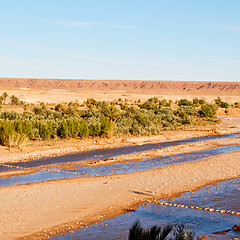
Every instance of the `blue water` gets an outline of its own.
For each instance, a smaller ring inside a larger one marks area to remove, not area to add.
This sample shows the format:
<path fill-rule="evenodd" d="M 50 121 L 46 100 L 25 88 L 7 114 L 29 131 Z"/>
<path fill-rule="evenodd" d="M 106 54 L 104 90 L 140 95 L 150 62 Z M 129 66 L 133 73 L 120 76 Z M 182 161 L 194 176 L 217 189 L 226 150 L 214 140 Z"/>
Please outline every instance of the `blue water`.
<path fill-rule="evenodd" d="M 106 240 L 127 239 L 129 229 L 136 220 L 140 220 L 143 227 L 148 228 L 154 225 L 163 226 L 167 225 L 182 224 L 191 228 L 196 234 L 196 236 L 208 235 L 213 232 L 230 229 L 236 224 L 240 224 L 240 216 L 205 211 L 187 208 L 178 208 L 170 206 L 163 206 L 157 203 L 157 204 L 142 205 L 134 212 L 129 213 L 97 223 L 87 228 L 77 230 L 73 233 L 66 232 L 66 233 L 50 238 L 53 240 L 71 239 L 92 240 Z M 198 191 L 185 193 L 181 196 L 171 200 L 174 203 L 204 207 L 208 207 L 218 209 L 240 211 L 240 179 L 235 179 L 212 185 L 202 188 Z M 227 234 L 221 236 L 221 239 L 231 239 L 234 237 L 240 238 L 240 232 L 231 231 Z"/>
<path fill-rule="evenodd" d="M 238 133 L 227 134 L 219 135 L 214 135 L 201 137 L 197 137 L 181 140 L 165 142 L 155 143 L 151 143 L 140 145 L 133 145 L 116 148 L 110 149 L 100 149 L 83 152 L 79 153 L 53 157 L 47 158 L 43 158 L 31 161 L 23 162 L 19 162 L 11 164 L 13 166 L 17 166 L 29 168 L 30 167 L 34 167 L 51 164 L 61 163 L 66 162 L 83 161 L 88 160 L 105 159 L 119 156 L 124 155 L 151 150 L 160 149 L 173 146 L 209 140 L 229 138 L 234 137 L 240 137 L 240 132 Z M 2 167 L 0 165 L 0 171 L 2 171 Z"/>
<path fill-rule="evenodd" d="M 42 171 L 30 174 L 10 177 L 6 178 L 0 178 L 0 186 L 10 186 L 20 184 L 24 184 L 28 183 L 44 181 L 67 178 L 85 177 L 88 175 L 83 175 L 81 174 L 100 175 L 107 175 L 123 173 L 129 173 L 139 171 L 152 169 L 153 168 L 166 166 L 172 164 L 182 163 L 182 162 L 199 160 L 210 156 L 214 156 L 226 153 L 228 153 L 240 150 L 240 145 L 233 145 L 231 146 L 227 146 L 189 153 L 180 154 L 161 157 L 147 159 L 143 159 L 135 162 L 133 161 L 112 164 L 110 165 L 92 167 L 84 167 L 77 169 L 72 170 L 68 170 L 68 173 L 59 172 L 49 171 Z M 79 172 L 79 175 L 74 174 Z"/>
<path fill-rule="evenodd" d="M 211 156 L 214 156 L 226 153 L 228 153 L 240 150 L 240 145 L 234 145 L 230 146 L 227 146 L 200 151 L 193 152 L 189 153 L 179 154 L 161 157 L 143 159 L 139 161 L 131 161 L 102 166 L 90 167 L 83 167 L 78 169 L 70 170 L 75 172 L 88 174 L 95 175 L 109 175 L 114 174 L 129 173 L 139 171 L 152 169 L 158 167 L 189 161 L 197 160 Z"/>

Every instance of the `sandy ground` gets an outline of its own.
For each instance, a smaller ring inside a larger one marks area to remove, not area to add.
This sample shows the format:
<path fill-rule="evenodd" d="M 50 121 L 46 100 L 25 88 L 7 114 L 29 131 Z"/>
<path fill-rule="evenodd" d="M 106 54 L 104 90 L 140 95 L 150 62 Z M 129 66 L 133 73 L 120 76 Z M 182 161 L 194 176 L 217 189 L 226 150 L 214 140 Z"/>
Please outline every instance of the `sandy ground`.
<path fill-rule="evenodd" d="M 9 148 L 5 146 L 0 146 L 0 163 L 9 163 L 21 161 L 26 161 L 46 157 L 58 156 L 67 154 L 96 149 L 111 148 L 119 147 L 129 145 L 137 145 L 147 143 L 161 142 L 177 140 L 195 137 L 205 136 L 213 134 L 219 134 L 213 126 L 207 129 L 200 131 L 174 131 L 164 132 L 160 135 L 154 136 L 142 136 L 138 137 L 130 136 L 123 136 L 108 138 L 102 138 L 76 139 L 60 140 L 38 141 L 32 141 L 28 146 L 21 150 L 17 148 Z"/>
<path fill-rule="evenodd" d="M 131 101 L 138 101 L 139 99 L 143 102 L 154 96 L 158 97 L 160 99 L 165 99 L 174 101 L 184 98 L 191 100 L 196 97 L 205 100 L 210 103 L 214 103 L 214 99 L 220 96 L 222 100 L 226 101 L 231 104 L 233 104 L 240 101 L 240 96 L 235 91 L 234 93 L 221 91 L 223 92 L 200 92 L 194 91 L 186 92 L 179 90 L 178 91 L 164 90 L 163 91 L 154 93 L 146 91 L 147 92 L 121 91 L 113 91 L 109 90 L 103 91 L 96 91 L 89 89 L 89 91 L 60 90 L 55 90 L 47 89 L 43 90 L 25 89 L 0 89 L 0 96 L 3 92 L 7 92 L 9 96 L 13 95 L 17 96 L 21 100 L 30 103 L 36 104 L 37 103 L 43 102 L 51 104 L 52 103 L 75 102 L 82 103 L 89 98 L 93 98 L 99 101 L 111 101 L 119 99 Z"/>
<path fill-rule="evenodd" d="M 199 188 L 222 180 L 240 177 L 240 152 L 236 152 L 189 163 L 185 163 L 137 173 L 100 177 L 96 177 L 54 181 L 8 187 L 0 188 L 0 239 L 43 239 L 66 231 L 70 231 L 123 213 L 135 208 L 142 202 L 152 201 L 167 197 L 171 197 L 182 192 L 195 190 Z M 10 162 L 34 159 L 41 157 L 60 155 L 99 148 L 106 148 L 151 142 L 168 141 L 206 135 L 240 131 L 240 115 L 234 116 L 220 116 L 221 124 L 211 129 L 205 129 L 205 131 L 188 131 L 166 132 L 159 136 L 145 137 L 129 137 L 105 139 L 94 139 L 39 142 L 32 143 L 22 152 L 18 149 L 9 149 L 5 147 L 0 147 L 0 162 Z M 221 142 L 201 143 L 166 150 L 165 154 L 169 154 L 192 151 L 194 149 L 205 149 L 224 144 L 239 144 L 239 138 L 232 138 Z M 146 154 L 160 155 L 165 152 L 151 152 Z M 137 156 L 127 156 L 131 159 Z"/>
<path fill-rule="evenodd" d="M 240 177 L 240 151 L 235 153 L 227 154 L 198 161 L 169 166 L 153 170 L 128 174 L 100 177 L 84 178 L 86 179 L 63 180 L 33 184 L 8 187 L 2 188 L 0 192 L 1 211 L 0 212 L 0 239 L 43 239 L 56 234 L 67 230 L 71 231 L 82 226 L 115 216 L 135 208 L 140 203 L 173 196 L 182 192 L 195 190 L 200 187 L 223 180 L 233 178 Z"/>

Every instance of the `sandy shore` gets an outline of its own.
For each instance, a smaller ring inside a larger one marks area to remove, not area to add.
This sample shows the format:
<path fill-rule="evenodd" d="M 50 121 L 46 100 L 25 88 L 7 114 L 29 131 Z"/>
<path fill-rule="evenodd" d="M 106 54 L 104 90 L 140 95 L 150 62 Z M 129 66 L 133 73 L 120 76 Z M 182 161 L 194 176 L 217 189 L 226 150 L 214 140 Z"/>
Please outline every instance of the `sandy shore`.
<path fill-rule="evenodd" d="M 120 175 L 62 180 L 6 187 L 0 189 L 0 239 L 44 239 L 54 235 L 79 228 L 123 213 L 135 208 L 141 203 L 174 196 L 185 191 L 193 191 L 203 186 L 227 179 L 240 177 L 240 152 L 235 152 L 188 163 L 173 165 L 147 171 Z M 8 162 L 25 161 L 42 157 L 53 156 L 100 148 L 108 148 L 129 145 L 139 145 L 151 142 L 162 142 L 220 133 L 236 132 L 240 131 L 240 116 L 228 117 L 221 117 L 222 124 L 213 129 L 205 129 L 205 131 L 187 131 L 165 132 L 161 135 L 149 137 L 129 137 L 105 139 L 97 139 L 73 140 L 46 142 L 34 142 L 22 152 L 16 148 L 10 150 L 5 147 L 0 147 L 1 162 Z M 224 145 L 239 144 L 239 138 L 220 139 L 196 143 L 143 153 L 145 157 L 187 152 L 211 148 Z M 133 154 L 125 157 L 129 160 L 141 157 Z M 21 174 L 21 171 L 10 174 Z M 116 160 L 123 161 L 120 157 Z"/>
<path fill-rule="evenodd" d="M 62 180 L 2 188 L 0 192 L 1 211 L 0 212 L 0 239 L 43 239 L 68 230 L 70 231 L 104 219 L 118 215 L 136 207 L 140 203 L 173 196 L 182 192 L 195 190 L 203 186 L 217 182 L 222 180 L 240 177 L 240 151 L 235 153 L 227 154 L 198 161 L 169 166 L 153 170 L 129 174 L 100 177 L 85 178 L 66 180 Z"/>

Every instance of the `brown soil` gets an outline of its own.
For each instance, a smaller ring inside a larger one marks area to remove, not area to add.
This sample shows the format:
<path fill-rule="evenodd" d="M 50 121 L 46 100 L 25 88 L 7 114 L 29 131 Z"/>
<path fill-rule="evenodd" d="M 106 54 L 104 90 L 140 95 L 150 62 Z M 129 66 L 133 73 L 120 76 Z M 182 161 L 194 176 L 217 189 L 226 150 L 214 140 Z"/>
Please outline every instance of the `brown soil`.
<path fill-rule="evenodd" d="M 236 82 L 211 82 L 189 81 L 151 81 L 129 80 L 86 80 L 78 79 L 80 80 L 66 79 L 41 79 L 19 78 L 0 78 L 0 88 L 21 88 L 44 89 L 80 90 L 88 89 L 95 90 L 101 90 L 105 91 L 112 90 L 121 91 L 128 90 L 132 90 L 134 91 L 139 90 L 155 92 L 157 91 L 176 90 L 182 90 L 186 92 L 191 91 L 197 91 L 202 92 L 211 90 L 215 91 L 234 92 L 234 91 L 239 92 L 240 90 L 240 83 Z"/>
<path fill-rule="evenodd" d="M 224 100 L 232 104 L 236 102 L 240 101 L 240 83 L 236 82 L 216 82 L 176 81 L 149 81 L 117 80 L 81 80 L 59 79 L 29 79 L 7 78 L 0 78 L 0 94 L 6 92 L 10 95 L 14 95 L 29 103 L 36 103 L 43 102 L 54 103 L 76 101 L 81 103 L 88 98 L 93 98 L 100 100 L 111 101 L 120 98 L 135 101 L 139 99 L 144 101 L 154 96 L 156 96 L 161 99 L 170 99 L 175 101 L 181 98 L 193 99 L 195 97 L 203 98 L 209 102 L 212 101 L 219 96 Z"/>
<path fill-rule="evenodd" d="M 219 181 L 232 178 L 240 177 L 240 151 L 235 153 L 227 154 L 198 161 L 169 166 L 153 170 L 128 174 L 101 177 L 83 178 L 71 180 L 62 180 L 2 188 L 0 192 L 1 211 L 0 214 L 0 239 L 30 239 L 30 235 L 35 237 L 31 239 L 44 239 L 67 230 L 70 231 L 104 219 L 118 215 L 135 208 L 140 203 L 173 196 L 182 192 L 195 190 L 206 185 Z"/>
<path fill-rule="evenodd" d="M 199 161 L 174 165 L 158 169 L 142 172 L 104 177 L 97 177 L 62 180 L 0 188 L 0 239 L 30 239 L 30 235 L 35 239 L 44 239 L 57 233 L 75 229 L 120 214 L 137 207 L 139 203 L 155 200 L 166 197 L 170 197 L 185 191 L 191 191 L 203 186 L 227 179 L 240 177 L 240 151 Z M 76 101 L 81 102 L 91 97 L 100 100 L 129 99 L 133 101 L 140 99 L 143 101 L 154 96 L 175 100 L 182 98 L 192 99 L 196 96 L 210 101 L 219 96 L 224 100 L 232 103 L 240 101 L 240 83 L 188 82 L 142 81 L 111 81 L 39 79 L 12 79 L 0 78 L 0 94 L 6 91 L 9 95 L 13 94 L 30 103 L 43 102 L 51 103 Z M 42 157 L 59 155 L 99 148 L 106 148 L 151 142 L 167 141 L 207 135 L 240 131 L 240 116 L 238 111 L 231 113 L 237 116 L 219 116 L 222 122 L 217 126 L 199 130 L 170 132 L 163 132 L 161 136 L 143 137 L 115 137 L 108 139 L 93 139 L 38 142 L 33 142 L 22 151 L 18 149 L 9 149 L 0 145 L 0 163 L 20 161 L 25 161 Z M 209 146 L 202 144 L 170 149 L 166 154 L 171 154 L 176 151 L 180 152 L 189 151 L 195 148 L 211 148 L 220 142 L 212 142 Z M 27 173 L 18 170 L 7 172 L 11 175 Z M 238 138 L 226 140 L 225 144 L 232 144 L 237 142 Z M 226 114 L 219 111 L 219 115 Z"/>

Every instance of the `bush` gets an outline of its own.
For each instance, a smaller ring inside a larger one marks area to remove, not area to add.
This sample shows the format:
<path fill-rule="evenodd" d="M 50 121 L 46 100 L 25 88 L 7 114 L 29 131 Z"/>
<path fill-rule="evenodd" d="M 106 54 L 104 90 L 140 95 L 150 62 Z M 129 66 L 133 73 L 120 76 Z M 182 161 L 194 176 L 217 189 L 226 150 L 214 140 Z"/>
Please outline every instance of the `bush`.
<path fill-rule="evenodd" d="M 2 120 L 4 121 L 0 122 L 0 143 L 5 146 L 12 147 L 17 147 L 21 148 L 27 144 L 29 140 L 29 138 L 24 133 L 20 133 L 16 132 L 15 127 L 18 126 L 20 130 L 21 128 L 19 122 L 15 126 L 13 122 L 8 120 Z"/>
<path fill-rule="evenodd" d="M 28 144 L 29 140 L 29 139 L 25 134 L 21 134 L 14 132 L 10 134 L 7 139 L 7 142 L 5 142 L 5 145 L 11 147 L 19 147 L 21 149 Z"/>
<path fill-rule="evenodd" d="M 2 145 L 8 145 L 9 140 L 9 136 L 13 134 L 14 134 L 15 130 L 14 131 L 14 126 L 11 121 L 6 120 L 2 120 L 4 121 L 0 122 L 0 141 Z"/>
<path fill-rule="evenodd" d="M 199 104 L 202 105 L 208 103 L 203 99 L 199 99 Z"/>
<path fill-rule="evenodd" d="M 235 108 L 240 108 L 240 102 L 235 102 L 234 104 Z"/>
<path fill-rule="evenodd" d="M 193 106 L 193 103 L 190 101 L 186 99 L 180 99 L 178 102 L 178 106 Z"/>
<path fill-rule="evenodd" d="M 81 120 L 80 123 L 78 136 L 81 137 L 85 137 L 89 136 L 89 128 L 87 122 L 85 120 Z"/>
<path fill-rule="evenodd" d="M 49 139 L 52 133 L 51 125 L 48 124 L 43 122 L 40 122 L 39 127 L 39 134 L 42 139 Z"/>
<path fill-rule="evenodd" d="M 13 95 L 9 98 L 11 99 L 11 104 L 14 105 L 19 105 L 20 103 L 19 97 L 18 99 L 17 97 Z"/>
<path fill-rule="evenodd" d="M 200 110 L 198 112 L 201 117 L 212 118 L 213 118 L 216 113 L 216 110 L 214 105 L 206 104 L 207 105 L 202 105 Z"/>
<path fill-rule="evenodd" d="M 184 113 L 188 115 L 194 115 L 195 113 L 195 107 L 193 106 L 183 106 L 179 107 L 175 113 L 177 115 L 181 117 L 181 114 Z"/>
<path fill-rule="evenodd" d="M 119 134 L 145 135 L 158 134 L 163 130 L 169 130 L 176 129 L 183 124 L 189 124 L 198 121 L 198 117 L 208 118 L 214 116 L 217 105 L 211 105 L 205 104 L 201 106 L 200 110 L 196 113 L 193 103 L 185 99 L 178 100 L 179 108 L 173 112 L 172 108 L 163 106 L 170 106 L 172 101 L 167 102 L 167 99 L 160 100 L 156 97 L 152 97 L 143 103 L 136 106 L 129 106 L 127 102 L 116 105 L 115 101 L 110 103 L 104 102 L 99 102 L 93 99 L 88 99 L 84 109 L 80 110 L 78 108 L 79 104 L 72 103 L 58 104 L 49 110 L 45 104 L 41 103 L 40 105 L 33 108 L 33 112 L 25 112 L 21 114 L 14 112 L 6 112 L 0 113 L 0 143 L 4 145 L 4 141 L 8 141 L 8 136 L 16 132 L 21 135 L 24 134 L 30 139 L 46 139 L 58 137 L 65 138 L 69 137 L 73 138 L 93 136 L 98 136 L 109 137 L 116 133 Z M 194 103 L 200 102 L 196 97 Z M 202 119 L 201 122 L 208 120 Z M 14 135 L 13 139 L 18 135 Z"/>
<path fill-rule="evenodd" d="M 58 129 L 58 136 L 60 136 L 62 138 L 68 138 L 69 134 L 69 128 L 67 123 L 65 119 L 61 122 L 61 123 Z M 41 136 L 41 133 L 40 134 Z"/>
<path fill-rule="evenodd" d="M 229 104 L 226 102 L 222 101 L 220 97 L 219 96 L 216 100 L 215 98 L 215 102 L 217 106 L 223 108 L 227 108 L 225 109 L 229 108 Z"/>

